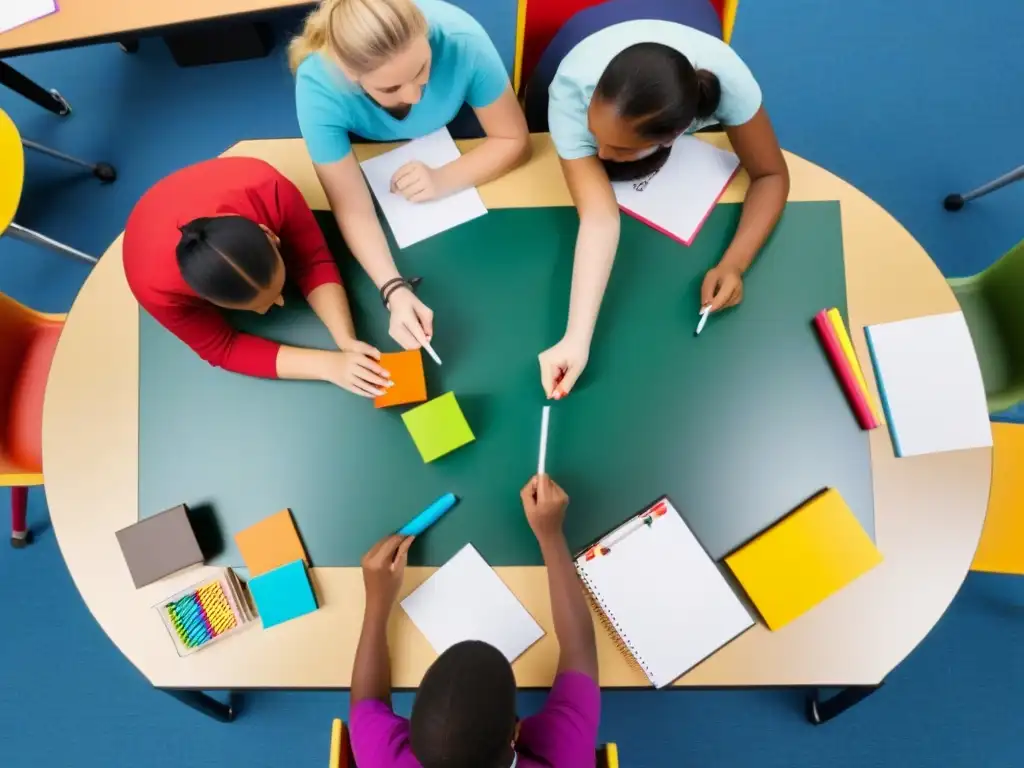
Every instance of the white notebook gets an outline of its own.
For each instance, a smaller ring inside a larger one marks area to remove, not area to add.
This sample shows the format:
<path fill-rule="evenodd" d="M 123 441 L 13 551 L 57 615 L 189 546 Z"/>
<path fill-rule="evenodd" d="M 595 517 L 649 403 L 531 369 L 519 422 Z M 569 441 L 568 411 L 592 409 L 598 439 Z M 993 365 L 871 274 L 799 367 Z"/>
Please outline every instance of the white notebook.
<path fill-rule="evenodd" d="M 446 127 L 426 136 L 409 142 L 395 149 L 362 162 L 361 168 L 391 228 L 398 246 L 404 248 L 486 214 L 487 210 L 476 188 L 470 188 L 440 199 L 423 202 L 410 202 L 400 195 L 390 191 L 390 183 L 396 171 L 411 161 L 419 161 L 431 168 L 439 168 L 459 158 L 460 152 Z"/>
<path fill-rule="evenodd" d="M 894 449 L 897 456 L 904 457 L 939 452 L 992 446 L 992 435 L 984 386 L 973 343 L 963 313 L 954 312 L 865 327 L 865 332 Z"/>
<path fill-rule="evenodd" d="M 402 607 L 438 654 L 467 639 L 484 641 L 497 648 L 512 662 L 545 634 L 543 630 L 471 544 L 467 544 L 450 560 L 401 602 Z"/>
<path fill-rule="evenodd" d="M 654 686 L 663 688 L 753 625 L 752 618 L 718 568 L 666 497 L 602 538 L 576 558 L 576 568 L 610 631 L 616 636 L 621 650 L 637 663 Z"/>
<path fill-rule="evenodd" d="M 0 5 L 0 33 L 6 32 L 19 26 L 51 14 L 58 10 L 56 0 L 4 0 Z"/>
<path fill-rule="evenodd" d="M 662 168 L 651 176 L 631 181 L 614 182 L 612 186 L 619 206 L 627 213 L 671 237 L 689 246 L 739 168 L 739 158 L 733 153 L 719 148 L 692 136 L 680 136 L 675 142 L 667 160 Z"/>

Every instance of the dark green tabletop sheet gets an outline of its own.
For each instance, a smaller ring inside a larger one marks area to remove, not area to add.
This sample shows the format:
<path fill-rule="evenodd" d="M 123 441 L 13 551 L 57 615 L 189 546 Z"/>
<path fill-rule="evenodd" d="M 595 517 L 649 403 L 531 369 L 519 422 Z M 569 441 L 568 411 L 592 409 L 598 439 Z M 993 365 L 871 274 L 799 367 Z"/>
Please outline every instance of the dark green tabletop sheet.
<path fill-rule="evenodd" d="M 411 554 L 413 564 L 441 565 L 468 541 L 493 565 L 540 565 L 540 553 L 522 513 L 517 491 L 536 470 L 542 404 L 537 354 L 560 338 L 566 318 L 577 216 L 573 208 L 493 210 L 483 217 L 395 254 L 403 274 L 424 276 L 419 295 L 436 313 L 434 345 L 444 366 L 425 360 L 429 394 L 455 391 L 477 441 L 431 464 L 423 463 L 399 416 L 405 407 L 384 410 L 325 383 L 256 380 L 209 367 L 143 311 L 140 320 L 140 508 L 143 518 L 183 502 L 211 513 L 225 546 L 214 561 L 241 567 L 233 533 L 284 507 L 291 508 L 314 566 L 355 566 L 372 543 L 400 527 L 445 491 L 461 496 L 461 503 L 418 541 Z M 696 339 L 701 277 L 719 258 L 737 225 L 741 207 L 719 204 L 689 249 L 625 216 L 621 242 L 587 369 L 572 395 L 552 407 L 547 470 L 572 496 L 566 529 L 572 547 L 582 546 L 662 494 L 669 494 L 710 554 L 718 559 L 826 486 L 837 487 L 872 536 L 873 506 L 867 435 L 859 429 L 813 333 L 811 318 L 823 306 L 846 308 L 839 204 L 832 202 L 790 204 L 772 238 L 745 279 L 745 299 L 739 307 L 714 316 Z M 396 348 L 387 335 L 387 316 L 373 286 L 347 252 L 329 216 L 318 214 L 347 281 L 360 336 L 387 352 Z M 286 306 L 262 316 L 239 313 L 231 321 L 255 333 L 298 345 L 330 347 L 329 335 L 300 297 L 289 297 Z"/>

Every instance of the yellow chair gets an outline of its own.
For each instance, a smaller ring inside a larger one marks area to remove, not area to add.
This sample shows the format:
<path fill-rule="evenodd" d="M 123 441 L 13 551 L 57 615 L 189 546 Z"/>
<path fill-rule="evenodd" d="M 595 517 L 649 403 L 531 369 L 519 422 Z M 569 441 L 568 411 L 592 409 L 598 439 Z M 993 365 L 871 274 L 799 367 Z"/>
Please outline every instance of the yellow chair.
<path fill-rule="evenodd" d="M 970 570 L 1008 574 L 1024 575 L 1024 424 L 993 423 L 994 454 L 991 492 L 983 532 Z"/>
<path fill-rule="evenodd" d="M 351 749 L 351 743 L 346 725 L 339 719 L 334 719 L 332 726 L 332 732 L 329 762 L 329 768 L 357 768 Z M 598 747 L 596 768 L 619 768 L 618 752 L 617 747 L 613 742 Z"/>
<path fill-rule="evenodd" d="M 18 239 L 47 247 L 91 264 L 97 262 L 96 258 L 18 224 L 14 220 L 23 190 L 25 169 L 24 150 L 32 150 L 88 169 L 102 182 L 113 182 L 116 178 L 116 170 L 107 163 L 89 163 L 28 140 L 22 138 L 12 120 L 4 111 L 0 109 L 0 235 L 6 233 Z"/>
<path fill-rule="evenodd" d="M 11 487 L 12 529 L 11 545 L 22 548 L 30 539 L 26 519 L 28 487 L 42 485 L 42 410 L 45 385 L 56 346 L 65 321 L 65 315 L 39 313 L 0 293 L 0 487 Z"/>

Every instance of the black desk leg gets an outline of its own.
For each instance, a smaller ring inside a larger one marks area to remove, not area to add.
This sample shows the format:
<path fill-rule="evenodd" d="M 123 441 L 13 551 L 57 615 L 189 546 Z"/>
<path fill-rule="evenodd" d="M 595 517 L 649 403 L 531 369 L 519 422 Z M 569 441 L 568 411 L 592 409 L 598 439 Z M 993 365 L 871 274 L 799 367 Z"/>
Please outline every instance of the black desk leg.
<path fill-rule="evenodd" d="M 822 699 L 820 689 L 814 688 L 808 696 L 806 704 L 806 716 L 809 722 L 815 725 L 820 725 L 834 718 L 866 698 L 883 686 L 881 682 L 878 686 L 851 686 L 844 688 L 838 693 L 828 699 Z"/>
<path fill-rule="evenodd" d="M 0 83 L 33 102 L 39 106 L 61 116 L 70 115 L 71 109 L 67 101 L 54 90 L 46 90 L 4 62 L 0 60 Z"/>
<path fill-rule="evenodd" d="M 161 689 L 185 705 L 220 722 L 232 722 L 236 717 L 239 701 L 237 695 L 233 692 L 229 692 L 229 702 L 225 704 L 218 701 L 202 691 L 189 689 Z"/>

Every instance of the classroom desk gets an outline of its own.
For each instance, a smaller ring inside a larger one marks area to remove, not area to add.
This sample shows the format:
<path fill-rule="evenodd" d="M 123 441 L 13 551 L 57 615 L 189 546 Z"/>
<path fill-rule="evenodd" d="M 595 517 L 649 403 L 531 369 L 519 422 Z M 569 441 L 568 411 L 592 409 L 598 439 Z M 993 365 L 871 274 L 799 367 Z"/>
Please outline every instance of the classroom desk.
<path fill-rule="evenodd" d="M 119 237 L 91 274 L 75 302 L 55 356 L 46 394 L 44 417 L 44 466 L 52 522 L 70 573 L 90 610 L 115 644 L 154 686 L 167 690 L 190 705 L 224 719 L 230 714 L 199 690 L 347 688 L 364 605 L 361 576 L 357 568 L 313 568 L 313 576 L 324 606 L 315 614 L 265 632 L 256 628 L 190 657 L 179 660 L 152 605 L 205 576 L 196 569 L 135 591 L 113 533 L 139 519 L 139 311 L 124 279 Z M 884 428 L 869 435 L 876 540 L 885 558 L 882 564 L 798 620 L 774 634 L 759 624 L 676 681 L 677 687 L 849 686 L 838 698 L 827 703 L 811 697 L 824 720 L 870 692 L 917 646 L 945 611 L 965 577 L 981 533 L 990 485 L 990 448 L 896 460 Z M 860 359 L 868 359 L 861 326 L 957 309 L 955 299 L 928 255 L 889 214 L 853 187 L 804 159 L 788 154 L 792 201 L 839 200 L 850 320 Z M 534 136 L 535 152 L 529 164 L 480 189 L 488 209 L 571 205 L 549 138 Z M 544 570 L 538 567 L 500 566 L 496 571 L 546 630 L 547 636 L 513 665 L 521 687 L 546 687 L 552 680 L 557 658 Z M 265 158 L 296 182 L 313 209 L 325 210 L 328 204 L 300 139 L 241 142 L 226 153 Z M 435 654 L 400 609 L 389 626 L 395 687 L 414 688 Z M 643 687 L 647 680 L 620 657 L 610 639 L 598 630 L 602 687 Z M 408 570 L 404 592 L 420 584 L 434 569 L 418 566 Z M 722 202 L 739 202 L 748 183 L 742 173 L 729 188 Z M 360 146 L 361 157 L 384 149 Z M 704 138 L 725 145 L 724 135 Z"/>
<path fill-rule="evenodd" d="M 133 51 L 139 37 L 168 33 L 193 24 L 257 16 L 291 8 L 313 7 L 315 0 L 177 0 L 173 3 L 154 0 L 61 0 L 59 12 L 0 34 L 0 57 L 5 57 L 108 42 L 118 42 Z M 0 83 L 58 115 L 67 115 L 70 110 L 63 98 L 40 86 L 0 60 Z"/>

